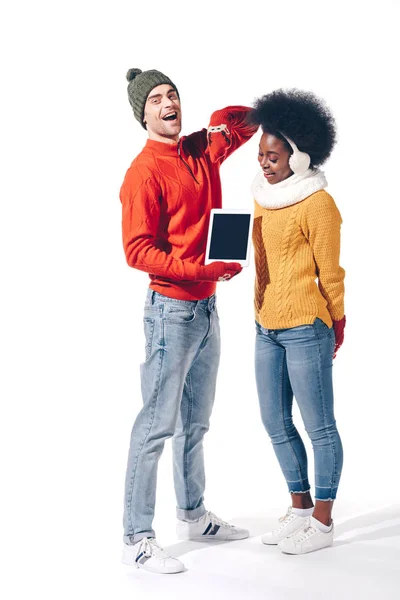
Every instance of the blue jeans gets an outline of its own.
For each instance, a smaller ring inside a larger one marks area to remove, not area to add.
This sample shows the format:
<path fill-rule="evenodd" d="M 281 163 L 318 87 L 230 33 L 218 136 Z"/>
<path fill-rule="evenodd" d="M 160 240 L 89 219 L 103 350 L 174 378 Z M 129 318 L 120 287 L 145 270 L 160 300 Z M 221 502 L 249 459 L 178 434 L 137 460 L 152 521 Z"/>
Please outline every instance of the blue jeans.
<path fill-rule="evenodd" d="M 296 399 L 307 433 L 311 440 L 314 454 L 315 478 L 315 499 L 326 501 L 335 499 L 342 469 L 343 457 L 342 445 L 336 426 L 333 407 L 332 360 L 334 345 L 334 331 L 318 318 L 313 324 L 286 329 L 269 330 L 256 323 L 255 371 L 262 421 L 269 435 L 290 493 L 307 492 L 310 488 L 308 477 L 306 449 L 292 419 L 293 395 Z"/>
<path fill-rule="evenodd" d="M 203 448 L 203 438 L 209 427 L 209 422 L 214 400 L 220 353 L 220 334 L 215 295 L 200 301 L 182 301 L 166 297 L 149 289 L 147 295 L 144 312 L 145 348 L 145 360 L 141 365 L 141 382 L 143 405 L 133 425 L 128 461 L 125 486 L 124 519 L 124 542 L 135 543 L 144 537 L 156 536 L 152 527 L 155 505 L 157 470 L 158 464 L 166 439 L 172 437 L 174 484 L 176 493 L 178 518 L 200 518 L 206 511 L 203 501 L 205 482 Z"/>

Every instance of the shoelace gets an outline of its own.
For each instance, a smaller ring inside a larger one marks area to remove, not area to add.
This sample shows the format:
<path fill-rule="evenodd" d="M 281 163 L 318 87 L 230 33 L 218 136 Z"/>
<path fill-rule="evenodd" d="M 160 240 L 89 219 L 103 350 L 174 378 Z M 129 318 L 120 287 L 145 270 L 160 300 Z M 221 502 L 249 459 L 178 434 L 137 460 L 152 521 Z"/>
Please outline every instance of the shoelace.
<path fill-rule="evenodd" d="M 138 549 L 137 556 L 142 553 L 149 559 L 153 555 L 163 559 L 170 557 L 158 544 L 155 540 L 151 540 L 147 538 L 143 538 L 143 540 Z"/>
<path fill-rule="evenodd" d="M 296 536 L 296 541 L 301 542 L 317 532 L 317 531 L 313 526 L 309 525 L 308 525 L 301 530 L 300 530 Z"/>
<path fill-rule="evenodd" d="M 282 523 L 275 531 L 279 531 L 283 529 L 289 522 L 293 520 L 294 516 L 295 516 L 292 511 L 292 507 L 289 507 L 286 514 L 278 519 L 279 522 Z"/>
<path fill-rule="evenodd" d="M 205 516 L 207 520 L 208 518 L 214 527 L 214 525 L 217 525 L 222 526 L 230 528 L 234 528 L 234 526 L 220 519 L 213 513 L 208 511 Z"/>

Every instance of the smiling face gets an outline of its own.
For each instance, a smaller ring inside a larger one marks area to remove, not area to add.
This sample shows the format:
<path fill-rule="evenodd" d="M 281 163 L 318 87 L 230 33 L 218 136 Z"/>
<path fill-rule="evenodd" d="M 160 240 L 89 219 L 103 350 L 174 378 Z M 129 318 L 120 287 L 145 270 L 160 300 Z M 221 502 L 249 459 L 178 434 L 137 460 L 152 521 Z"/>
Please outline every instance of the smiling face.
<path fill-rule="evenodd" d="M 169 143 L 174 143 L 178 141 L 181 128 L 181 110 L 179 98 L 175 89 L 171 85 L 163 84 L 152 89 L 146 101 L 144 109 L 144 122 L 147 128 L 149 138 L 158 141 Z"/>
<path fill-rule="evenodd" d="M 286 179 L 292 175 L 293 173 L 289 166 L 289 159 L 291 155 L 288 144 L 283 140 L 267 132 L 262 135 L 260 141 L 258 159 L 260 165 L 263 171 L 265 177 L 270 184 L 275 184 Z"/>

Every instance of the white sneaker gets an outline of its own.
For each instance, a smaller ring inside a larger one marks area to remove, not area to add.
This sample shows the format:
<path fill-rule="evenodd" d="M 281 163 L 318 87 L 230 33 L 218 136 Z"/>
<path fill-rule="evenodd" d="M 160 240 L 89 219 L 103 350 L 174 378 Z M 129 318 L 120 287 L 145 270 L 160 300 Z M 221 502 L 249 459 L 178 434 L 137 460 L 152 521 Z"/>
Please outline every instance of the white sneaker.
<path fill-rule="evenodd" d="M 188 521 L 178 520 L 176 531 L 179 539 L 184 540 L 206 541 L 206 542 L 222 540 L 226 541 L 244 539 L 249 537 L 249 531 L 235 526 L 223 521 L 217 517 L 213 513 L 208 511 L 200 518 L 194 521 Z"/>
<path fill-rule="evenodd" d="M 277 545 L 279 542 L 288 537 L 303 527 L 310 517 L 300 517 L 292 512 L 292 507 L 290 506 L 285 516 L 279 518 L 280 526 L 272 531 L 265 534 L 261 537 L 262 543 L 268 545 Z"/>
<path fill-rule="evenodd" d="M 124 544 L 122 560 L 123 563 L 130 566 L 135 566 L 154 573 L 165 574 L 179 573 L 185 570 L 183 563 L 177 559 L 171 556 L 158 545 L 157 541 L 153 538 L 144 538 L 133 545 Z"/>
<path fill-rule="evenodd" d="M 304 527 L 289 537 L 283 540 L 278 544 L 282 552 L 289 554 L 303 554 L 315 551 L 332 545 L 334 536 L 334 527 L 333 522 L 329 532 L 324 532 L 311 525 L 312 521 L 308 519 L 308 523 L 304 525 Z"/>

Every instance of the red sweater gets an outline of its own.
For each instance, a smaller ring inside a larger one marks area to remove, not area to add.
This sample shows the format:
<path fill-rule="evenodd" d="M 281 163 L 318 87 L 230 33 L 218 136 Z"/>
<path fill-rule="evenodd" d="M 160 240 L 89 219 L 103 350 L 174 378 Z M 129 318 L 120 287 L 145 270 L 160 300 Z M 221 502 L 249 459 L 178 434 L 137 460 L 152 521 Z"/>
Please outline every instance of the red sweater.
<path fill-rule="evenodd" d="M 144 148 L 132 163 L 126 174 L 121 188 L 123 244 L 128 265 L 149 273 L 151 289 L 169 297 L 185 300 L 196 300 L 203 299 L 213 294 L 216 288 L 216 282 L 202 280 L 202 266 L 204 262 L 210 211 L 212 207 L 219 208 L 222 204 L 221 185 L 219 169 L 222 162 L 253 135 L 258 127 L 248 125 L 246 120 L 250 107 L 233 106 L 213 113 L 209 125 L 227 124 L 228 134 L 224 137 L 220 132 L 211 134 L 211 143 L 207 146 L 207 129 L 180 138 L 177 145 L 148 140 Z"/>

